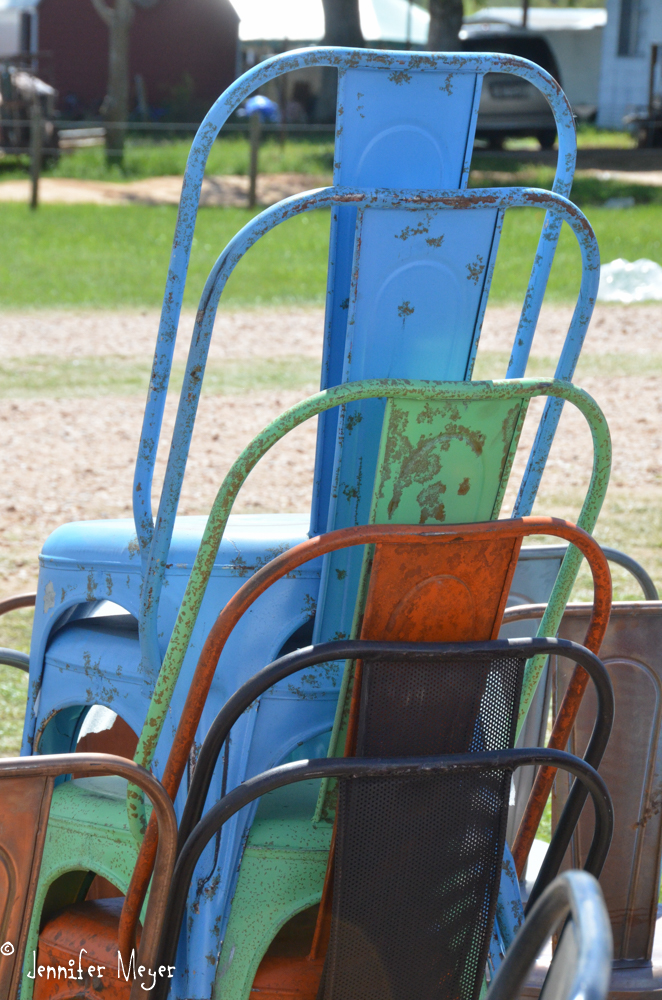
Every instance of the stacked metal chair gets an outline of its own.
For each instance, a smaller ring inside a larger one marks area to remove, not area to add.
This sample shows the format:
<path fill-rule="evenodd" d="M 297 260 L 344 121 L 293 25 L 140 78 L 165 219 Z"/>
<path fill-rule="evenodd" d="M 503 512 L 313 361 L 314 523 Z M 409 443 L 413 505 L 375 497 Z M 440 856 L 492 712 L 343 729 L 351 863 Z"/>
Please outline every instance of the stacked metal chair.
<path fill-rule="evenodd" d="M 568 872 L 554 881 L 539 900 L 522 928 L 487 993 L 488 1000 L 515 1000 L 523 994 L 531 968 L 546 939 L 563 928 L 563 935 L 556 949 L 547 974 L 541 985 L 540 996 L 545 1000 L 605 1000 L 609 992 L 612 954 L 612 936 L 603 896 L 595 879 L 583 872 Z"/>
<path fill-rule="evenodd" d="M 608 430 L 596 405 L 570 383 L 597 293 L 599 255 L 588 220 L 567 200 L 576 158 L 571 110 L 557 84 L 538 67 L 511 57 L 313 49 L 268 59 L 235 83 L 212 108 L 194 141 L 186 172 L 136 469 L 133 521 L 84 522 L 59 528 L 43 547 L 31 657 L 31 691 L 23 753 L 73 753 L 97 706 L 118 714 L 111 735 L 132 749 L 139 735 L 135 759 L 162 779 L 181 816 L 186 788 L 180 784 L 195 737 L 201 742 L 217 711 L 246 679 L 289 647 L 313 638 L 316 643 L 350 636 L 363 578 L 361 549 L 330 551 L 303 573 L 284 577 L 230 636 L 207 690 L 194 682 L 194 670 L 219 609 L 231 602 L 247 576 L 307 536 L 367 524 L 469 524 L 498 517 L 528 399 L 541 394 L 548 398 L 512 517 L 530 514 L 564 399 L 578 406 L 591 425 L 595 450 L 591 486 L 579 525 L 591 532 L 606 489 L 610 458 Z M 332 216 L 322 392 L 282 416 L 241 455 L 227 477 L 209 518 L 175 518 L 218 302 L 231 271 L 256 240 L 286 218 L 327 206 Z M 244 98 L 269 80 L 301 66 L 335 66 L 340 71 L 334 187 L 291 198 L 253 218 L 220 254 L 200 299 L 159 508 L 153 519 L 150 500 L 154 465 L 206 157 L 223 123 Z M 92 787 L 70 780 L 55 790 L 30 941 L 35 948 L 39 925 L 57 909 L 84 897 L 94 873 L 109 879 L 122 892 L 149 877 L 152 857 L 143 799 L 128 787 L 128 822 L 123 816 L 124 788 L 103 782 Z M 559 125 L 559 162 L 553 192 L 519 189 L 466 189 L 482 76 L 491 71 L 512 72 L 535 84 L 549 100 Z M 307 671 L 237 721 L 225 775 L 212 790 L 216 795 L 318 740 L 333 727 L 343 671 L 332 664 Z M 518 206 L 548 209 L 505 383 L 470 383 L 505 209 Z M 231 517 L 232 504 L 245 475 L 284 432 L 319 413 L 314 502 L 310 517 L 287 516 Z M 234 820 L 218 851 L 202 857 L 204 891 L 196 898 L 178 991 L 190 998 L 209 996 L 214 969 L 205 956 L 219 948 L 229 916 L 230 894 L 250 815 Z M 583 259 L 578 301 L 553 380 L 522 380 L 562 221 L 575 232 Z M 582 557 L 569 550 L 541 629 L 547 635 L 555 632 Z M 525 716 L 542 664 L 535 660 L 525 679 L 521 718 Z M 107 600 L 124 608 L 124 615 L 104 613 Z M 185 712 L 191 697 L 197 700 L 198 715 Z M 133 872 L 141 842 L 141 871 Z"/>
<path fill-rule="evenodd" d="M 601 879 L 614 941 L 614 965 L 610 993 L 613 1000 L 623 996 L 653 997 L 662 987 L 662 922 L 658 906 L 662 842 L 662 823 L 659 807 L 659 772 L 662 755 L 662 722 L 658 708 L 662 677 L 662 605 L 649 578 L 633 567 L 644 588 L 645 601 L 615 601 L 600 654 L 613 683 L 616 707 L 615 726 L 601 769 L 612 793 L 616 822 L 614 838 Z M 558 634 L 567 639 L 580 639 L 591 612 L 591 604 L 572 604 L 567 607 Z M 581 866 L 586 856 L 591 832 L 584 816 L 562 866 Z M 579 712 L 569 747 L 576 753 L 585 747 L 592 722 L 590 715 L 592 698 L 589 694 Z M 512 606 L 504 615 L 504 622 L 532 625 L 536 629 L 546 605 Z M 568 679 L 565 666 L 551 657 L 549 689 L 557 701 L 562 696 Z M 561 775 L 556 781 L 552 801 L 552 822 L 557 822 L 569 790 Z M 529 989 L 536 989 L 547 965 L 542 963 L 533 976 Z"/>

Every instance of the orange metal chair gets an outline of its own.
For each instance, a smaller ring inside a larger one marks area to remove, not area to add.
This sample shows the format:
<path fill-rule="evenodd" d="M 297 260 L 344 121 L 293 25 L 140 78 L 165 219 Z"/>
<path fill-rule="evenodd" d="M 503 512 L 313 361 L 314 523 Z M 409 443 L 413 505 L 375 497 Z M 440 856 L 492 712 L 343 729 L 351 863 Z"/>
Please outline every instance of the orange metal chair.
<path fill-rule="evenodd" d="M 118 968 L 116 932 L 104 935 L 104 949 L 99 962 L 93 939 L 105 920 L 107 927 L 113 908 L 106 903 L 88 903 L 75 935 L 59 942 L 56 955 L 40 948 L 37 955 L 24 956 L 25 947 L 37 883 L 54 781 L 58 777 L 73 773 L 71 754 L 0 759 L 0 785 L 3 807 L 0 813 L 0 902 L 0 995 L 3 1000 L 17 1000 L 24 958 L 35 982 L 35 996 L 44 1000 L 62 996 L 98 997 L 100 993 L 88 991 L 95 978 L 88 975 L 90 964 L 107 966 L 109 975 Z M 154 877 L 146 914 L 145 931 L 140 940 L 135 967 L 156 968 L 157 950 L 165 916 L 167 897 L 176 854 L 176 821 L 171 801 L 160 783 L 142 767 L 120 757 L 104 754 L 82 753 L 75 756 L 76 778 L 85 778 L 116 775 L 138 784 L 150 799 L 159 836 Z M 148 987 L 152 978 L 137 977 L 124 985 L 122 996 L 135 1000 L 144 994 L 143 984 Z M 130 962 L 131 943 L 124 961 Z M 80 958 L 83 979 L 78 979 Z M 81 947 L 90 953 L 82 959 Z M 102 995 L 112 997 L 112 990 Z"/>
<path fill-rule="evenodd" d="M 548 533 L 574 543 L 588 560 L 596 587 L 593 613 L 584 642 L 593 652 L 598 650 L 608 623 L 611 598 L 611 580 L 608 565 L 597 543 L 586 532 L 563 520 L 545 517 L 529 517 L 466 525 L 371 525 L 345 529 L 313 538 L 280 555 L 251 576 L 220 613 L 208 637 L 198 663 L 164 773 L 163 785 L 173 800 L 182 779 L 218 661 L 228 637 L 242 616 L 271 585 L 315 557 L 350 546 L 365 545 L 369 571 L 365 573 L 366 597 L 362 622 L 355 628 L 362 638 L 402 641 L 458 642 L 493 639 L 497 637 L 523 537 Z M 108 947 L 103 941 L 118 941 L 121 951 L 129 951 L 153 868 L 158 839 L 156 821 L 151 818 L 121 913 L 111 920 L 106 909 L 95 933 L 95 952 Z M 42 931 L 39 948 L 54 956 L 61 945 L 61 928 L 68 927 L 66 936 L 74 938 L 80 925 L 81 907 L 70 908 Z M 120 983 L 112 998 L 129 996 L 126 984 Z M 88 903 L 88 912 L 92 918 L 100 911 Z M 74 997 L 76 993 L 57 992 L 57 998 Z M 336 733 L 336 745 L 342 746 L 343 731 Z M 188 833 L 182 828 L 179 841 Z"/>
<path fill-rule="evenodd" d="M 219 617 L 205 645 L 182 719 L 190 718 L 191 732 L 195 729 L 213 673 L 224 644 L 237 621 L 264 590 L 281 577 L 317 555 L 353 544 L 374 543 L 363 621 L 354 629 L 362 638 L 401 641 L 464 641 L 496 638 L 523 537 L 535 533 L 556 535 L 576 542 L 589 561 L 596 585 L 595 610 L 584 644 L 597 651 L 608 621 L 611 589 L 609 569 L 595 541 L 572 525 L 549 518 L 527 518 L 473 525 L 414 527 L 379 526 L 350 529 L 314 539 L 279 557 L 250 579 Z M 343 733 L 335 733 L 336 752 L 341 752 Z M 180 844 L 188 833 L 184 819 L 180 831 Z M 259 984 L 259 989 L 273 988 L 274 982 Z M 188 755 L 187 743 L 182 742 L 181 753 Z M 347 737 L 349 748 L 353 738 L 351 731 Z M 356 717 L 356 704 L 351 712 Z"/>

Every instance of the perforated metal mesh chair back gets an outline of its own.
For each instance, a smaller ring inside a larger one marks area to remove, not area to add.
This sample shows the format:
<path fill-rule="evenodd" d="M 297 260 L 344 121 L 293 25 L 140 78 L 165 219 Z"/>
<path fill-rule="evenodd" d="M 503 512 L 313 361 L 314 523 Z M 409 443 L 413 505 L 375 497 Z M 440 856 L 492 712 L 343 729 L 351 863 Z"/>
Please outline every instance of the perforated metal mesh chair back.
<path fill-rule="evenodd" d="M 500 877 L 510 790 L 510 772 L 496 770 L 489 772 L 400 777 L 387 783 L 371 778 L 340 782 L 331 936 L 319 996 L 320 1000 L 343 1000 L 358 996 L 371 1000 L 421 1000 L 472 1000 L 478 996 L 483 976 Z M 506 749 L 513 746 L 524 664 L 521 658 L 504 656 L 496 660 L 479 653 L 472 661 L 367 662 L 363 665 L 357 748 L 358 757 L 426 756 Z"/>

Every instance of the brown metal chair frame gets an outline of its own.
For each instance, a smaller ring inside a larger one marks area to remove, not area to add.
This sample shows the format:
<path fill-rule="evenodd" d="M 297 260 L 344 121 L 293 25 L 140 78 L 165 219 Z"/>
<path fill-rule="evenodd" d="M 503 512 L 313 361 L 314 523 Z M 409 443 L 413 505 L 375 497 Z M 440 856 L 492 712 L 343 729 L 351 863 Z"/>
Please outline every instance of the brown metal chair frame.
<path fill-rule="evenodd" d="M 3 940 L 14 946 L 14 951 L 8 955 L 0 948 L 0 994 L 4 1000 L 17 1000 L 25 948 L 37 884 L 55 778 L 72 773 L 74 766 L 77 777 L 120 776 L 138 785 L 153 804 L 153 818 L 158 834 L 155 868 L 136 965 L 151 969 L 157 969 L 158 948 L 166 914 L 166 904 L 176 856 L 177 826 L 172 802 L 161 784 L 145 769 L 131 761 L 112 755 L 93 753 L 81 753 L 74 755 L 50 755 L 1 759 L 0 764 L 0 788 L 4 779 L 3 810 L 9 817 L 16 836 L 16 845 L 0 844 L 0 861 L 4 865 L 12 894 L 0 923 Z M 149 977 L 137 977 L 131 985 L 130 1000 L 138 1000 L 149 987 Z M 25 851 L 27 834 L 20 822 L 21 813 L 28 811 L 27 823 L 36 821 L 31 851 Z M 8 779 L 19 779 L 14 794 L 6 787 Z M 31 785 L 33 793 L 31 804 L 29 793 Z M 26 810 L 26 801 L 33 806 Z M 123 952 L 124 958 L 128 960 L 128 952 Z"/>
<path fill-rule="evenodd" d="M 28 593 L 13 595 L 0 601 L 0 617 L 12 611 L 23 608 L 30 607 L 34 607 L 36 603 L 36 592 L 30 592 Z M 0 647 L 0 664 L 11 666 L 27 672 L 29 668 L 29 656 L 19 651 L 3 647 Z"/>

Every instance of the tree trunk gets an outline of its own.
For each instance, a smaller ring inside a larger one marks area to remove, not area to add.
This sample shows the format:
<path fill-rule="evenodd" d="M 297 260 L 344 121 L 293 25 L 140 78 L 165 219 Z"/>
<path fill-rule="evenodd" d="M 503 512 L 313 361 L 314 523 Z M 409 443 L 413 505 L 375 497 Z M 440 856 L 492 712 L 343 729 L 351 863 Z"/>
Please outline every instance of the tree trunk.
<path fill-rule="evenodd" d="M 361 28 L 358 0 L 322 0 L 323 4 L 325 20 L 325 33 L 322 44 L 352 47 L 363 47 L 365 43 Z"/>
<path fill-rule="evenodd" d="M 363 47 L 365 43 L 361 28 L 359 9 L 359 0 L 322 0 L 325 19 L 325 33 L 321 44 L 330 46 Z M 325 67 L 322 71 L 322 85 L 315 111 L 317 122 L 335 122 L 337 85 L 337 70 Z"/>
<path fill-rule="evenodd" d="M 129 110 L 129 56 L 130 28 L 134 14 L 132 0 L 115 0 L 115 5 L 111 6 L 104 0 L 92 0 L 93 5 L 109 30 L 109 66 L 107 90 L 101 109 L 103 116 L 107 123 L 106 138 L 106 152 L 108 163 L 122 163 L 125 137 L 125 129 L 122 124 L 127 121 Z M 135 0 L 142 6 L 151 6 L 155 0 Z"/>
<path fill-rule="evenodd" d="M 109 25 L 109 66 L 107 95 L 104 101 L 104 114 L 107 124 L 106 151 L 108 164 L 122 164 L 126 131 L 123 123 L 127 122 L 129 111 L 130 81 L 129 72 L 130 27 L 133 19 L 133 11 L 132 0 L 115 0 L 112 18 Z"/>
<path fill-rule="evenodd" d="M 432 51 L 457 51 L 460 47 L 459 34 L 463 19 L 463 0 L 430 0 L 430 17 L 428 43 L 428 49 Z"/>

